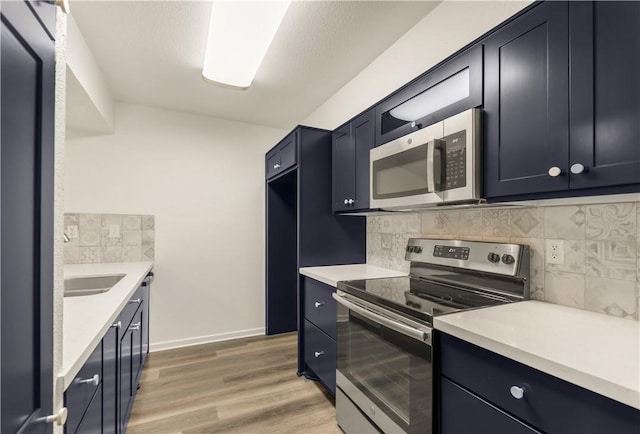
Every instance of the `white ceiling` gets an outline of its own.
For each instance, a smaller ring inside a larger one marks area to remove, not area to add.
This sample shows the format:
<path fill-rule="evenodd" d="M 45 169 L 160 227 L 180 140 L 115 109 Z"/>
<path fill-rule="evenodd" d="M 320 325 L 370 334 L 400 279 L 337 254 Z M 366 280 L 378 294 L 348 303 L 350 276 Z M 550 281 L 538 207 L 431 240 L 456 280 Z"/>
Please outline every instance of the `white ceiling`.
<path fill-rule="evenodd" d="M 349 81 L 438 4 L 434 1 L 295 1 L 290 7 L 281 26 L 251 87 L 247 90 L 234 90 L 205 83 L 201 78 L 201 72 L 211 3 L 204 1 L 71 1 L 71 11 L 93 54 L 116 100 L 209 115 L 221 118 L 284 128 L 290 128 L 301 121 Z"/>

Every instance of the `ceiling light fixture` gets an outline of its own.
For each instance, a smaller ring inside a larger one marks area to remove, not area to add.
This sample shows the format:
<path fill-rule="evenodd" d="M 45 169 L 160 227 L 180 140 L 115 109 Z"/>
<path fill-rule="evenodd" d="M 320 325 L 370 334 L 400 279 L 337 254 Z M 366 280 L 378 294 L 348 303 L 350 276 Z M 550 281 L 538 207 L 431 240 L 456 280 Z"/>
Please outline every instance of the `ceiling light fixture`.
<path fill-rule="evenodd" d="M 250 86 L 265 55 L 289 7 L 290 1 L 212 1 L 212 7 L 202 75 L 206 81 L 242 89 L 246 89 Z"/>

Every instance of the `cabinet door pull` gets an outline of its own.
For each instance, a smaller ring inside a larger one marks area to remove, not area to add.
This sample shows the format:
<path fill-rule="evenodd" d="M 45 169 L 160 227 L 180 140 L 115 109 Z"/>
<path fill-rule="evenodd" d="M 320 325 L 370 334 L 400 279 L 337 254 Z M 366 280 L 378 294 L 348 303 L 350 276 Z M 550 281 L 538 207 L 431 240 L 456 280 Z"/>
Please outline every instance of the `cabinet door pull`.
<path fill-rule="evenodd" d="M 282 166 L 281 165 L 277 163 L 273 165 L 273 169 L 278 169 Z"/>
<path fill-rule="evenodd" d="M 324 305 L 324 302 L 320 302 L 316 301 L 315 304 L 314 304 L 316 308 L 318 308 Z"/>
<path fill-rule="evenodd" d="M 585 166 L 579 163 L 574 163 L 570 168 L 571 173 L 574 174 L 582 174 L 587 172 L 589 170 Z"/>
<path fill-rule="evenodd" d="M 59 426 L 63 426 L 66 423 L 68 415 L 68 411 L 66 407 L 62 407 L 57 413 L 46 416 L 39 420 L 44 420 L 45 423 L 54 423 Z"/>
<path fill-rule="evenodd" d="M 90 384 L 97 387 L 100 382 L 100 376 L 97 374 L 94 375 L 94 376 L 88 379 L 80 380 L 77 382 L 80 384 Z"/>
<path fill-rule="evenodd" d="M 315 358 L 319 358 L 320 356 L 324 355 L 324 351 L 318 351 L 314 352 L 314 354 Z"/>
<path fill-rule="evenodd" d="M 556 177 L 562 174 L 564 172 L 559 167 L 555 166 L 552 166 L 548 171 L 548 175 L 552 177 Z"/>
<path fill-rule="evenodd" d="M 525 391 L 522 387 L 516 386 L 515 385 L 510 388 L 510 392 L 511 394 L 514 398 L 519 400 L 523 398 L 525 393 Z"/>
<path fill-rule="evenodd" d="M 118 322 L 113 324 L 112 327 L 116 328 L 121 329 L 122 325 L 122 323 L 123 322 L 119 321 Z"/>
<path fill-rule="evenodd" d="M 344 204 L 347 205 L 348 205 L 349 202 L 348 199 L 344 199 Z"/>
<path fill-rule="evenodd" d="M 141 324 L 139 321 L 138 323 L 134 324 L 131 325 L 128 330 L 132 331 L 136 330 L 140 330 Z"/>
<path fill-rule="evenodd" d="M 135 299 L 132 299 L 127 302 L 130 303 L 140 304 L 142 300 L 139 298 Z"/>
<path fill-rule="evenodd" d="M 355 202 L 354 199 L 349 199 L 348 202 L 349 205 L 351 205 Z"/>

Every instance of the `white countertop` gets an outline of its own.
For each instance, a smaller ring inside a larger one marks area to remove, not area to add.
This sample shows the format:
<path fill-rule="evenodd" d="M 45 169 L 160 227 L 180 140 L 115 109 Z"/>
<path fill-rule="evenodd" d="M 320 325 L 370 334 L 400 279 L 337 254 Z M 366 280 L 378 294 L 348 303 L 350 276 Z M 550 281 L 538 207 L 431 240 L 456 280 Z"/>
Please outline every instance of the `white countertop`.
<path fill-rule="evenodd" d="M 124 306 L 152 268 L 154 262 L 133 262 L 129 263 L 113 263 L 65 265 L 64 272 L 64 278 L 77 277 L 87 277 L 120 274 L 126 274 L 123 278 L 107 292 L 100 294 L 64 298 L 63 325 L 63 359 L 62 368 L 58 375 L 64 379 L 64 390 L 68 387 L 83 365 L 109 328 L 115 321 Z"/>
<path fill-rule="evenodd" d="M 640 410 L 640 326 L 639 322 L 537 301 L 528 301 L 445 315 L 434 318 L 434 328 L 572 383 L 633 407 Z"/>
<path fill-rule="evenodd" d="M 405 276 L 409 273 L 382 268 L 365 264 L 351 264 L 349 265 L 323 266 L 313 267 L 304 267 L 299 270 L 301 274 L 319 281 L 331 286 L 336 287 L 338 281 L 385 278 Z"/>

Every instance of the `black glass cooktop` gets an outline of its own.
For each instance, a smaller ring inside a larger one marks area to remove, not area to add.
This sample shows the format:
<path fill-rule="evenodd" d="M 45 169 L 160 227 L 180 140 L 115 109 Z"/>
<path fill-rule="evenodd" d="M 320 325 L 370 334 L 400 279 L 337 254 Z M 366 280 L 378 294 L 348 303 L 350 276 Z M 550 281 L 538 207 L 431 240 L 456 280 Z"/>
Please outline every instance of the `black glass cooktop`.
<path fill-rule="evenodd" d="M 345 281 L 338 283 L 338 289 L 373 303 L 381 305 L 427 322 L 431 325 L 433 316 L 446 313 L 513 302 L 518 299 L 474 289 L 466 289 L 410 276 L 393 278 Z"/>

